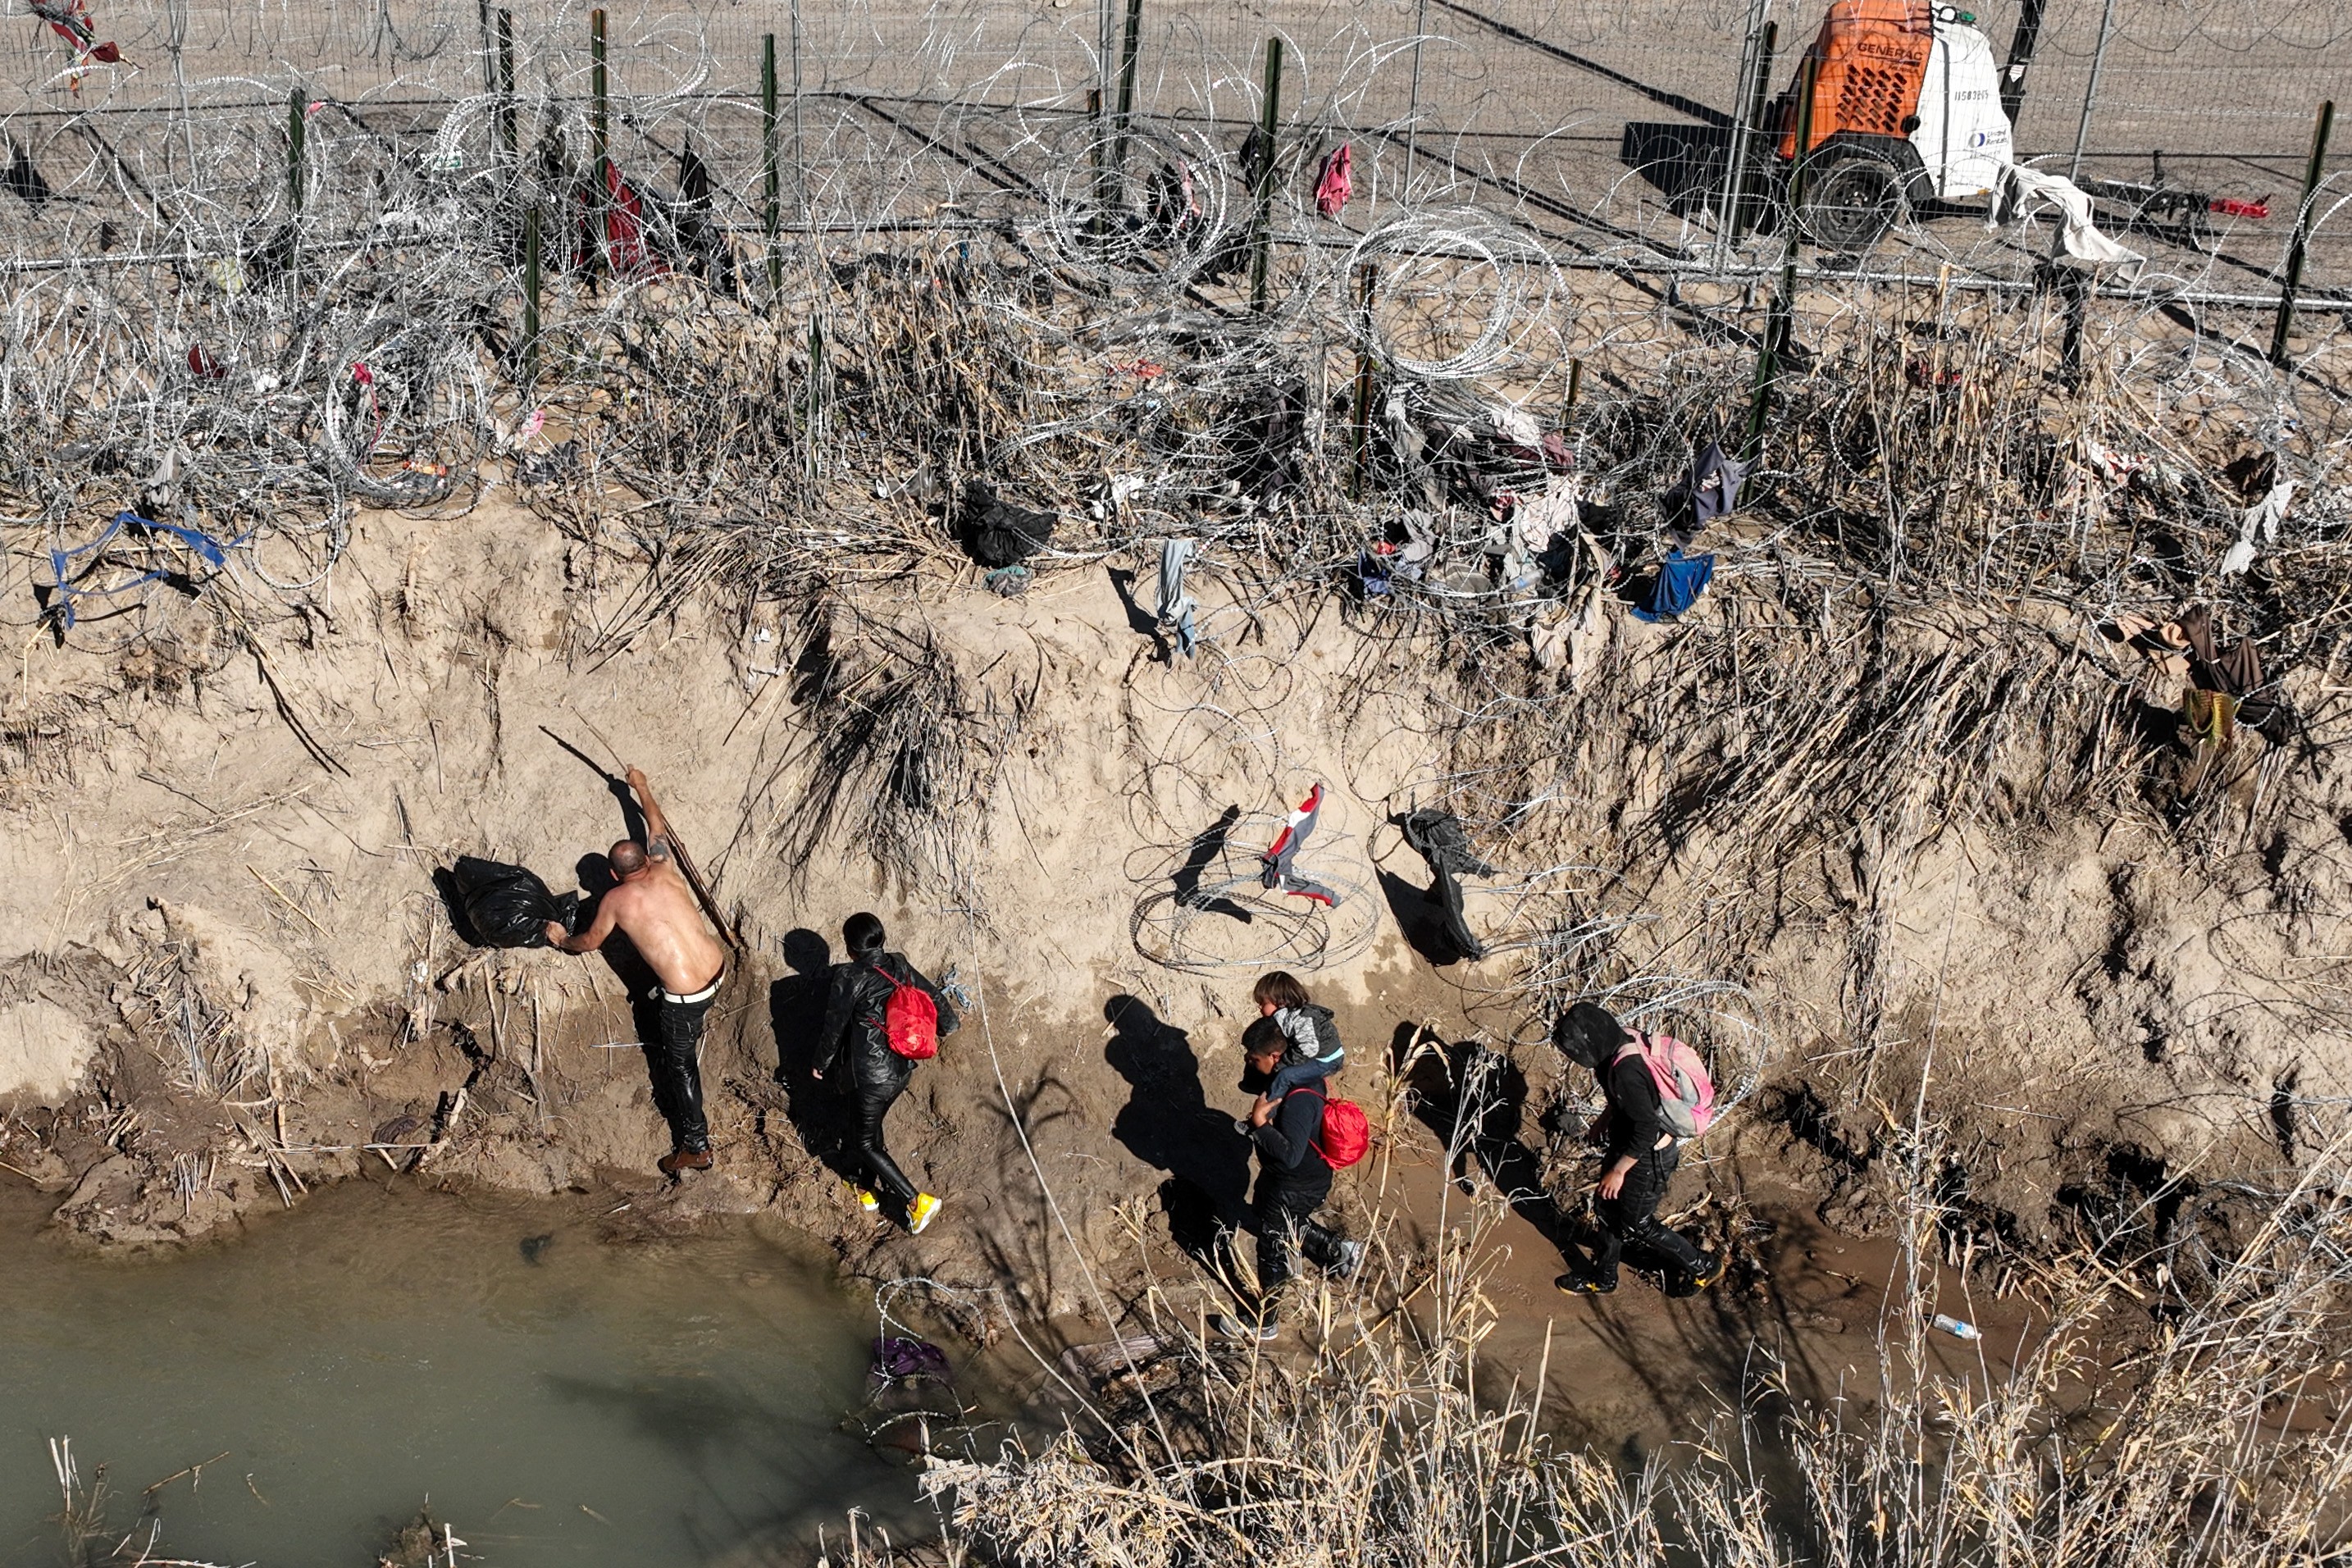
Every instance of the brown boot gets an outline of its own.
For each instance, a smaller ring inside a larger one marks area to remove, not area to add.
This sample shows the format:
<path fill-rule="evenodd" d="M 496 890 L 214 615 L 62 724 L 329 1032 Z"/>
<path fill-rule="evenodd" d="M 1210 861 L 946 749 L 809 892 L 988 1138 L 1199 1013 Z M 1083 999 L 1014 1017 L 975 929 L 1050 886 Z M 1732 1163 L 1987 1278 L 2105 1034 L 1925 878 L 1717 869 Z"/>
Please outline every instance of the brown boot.
<path fill-rule="evenodd" d="M 708 1149 L 697 1150 L 679 1149 L 658 1161 L 657 1167 L 662 1173 L 674 1176 L 685 1170 L 709 1170 L 714 1163 L 712 1154 Z"/>

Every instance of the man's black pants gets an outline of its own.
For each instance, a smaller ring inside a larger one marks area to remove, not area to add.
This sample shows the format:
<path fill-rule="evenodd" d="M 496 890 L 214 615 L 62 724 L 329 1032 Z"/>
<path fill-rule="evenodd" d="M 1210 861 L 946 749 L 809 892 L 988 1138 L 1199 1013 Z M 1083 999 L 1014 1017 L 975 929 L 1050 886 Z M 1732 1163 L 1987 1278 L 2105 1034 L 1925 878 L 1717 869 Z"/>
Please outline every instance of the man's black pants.
<path fill-rule="evenodd" d="M 715 998 L 708 996 L 698 1002 L 676 1003 L 656 993 L 657 1024 L 655 1040 L 647 1046 L 648 1065 L 656 1105 L 671 1131 L 674 1151 L 705 1152 L 710 1143 L 697 1058 L 705 1017 Z"/>
<path fill-rule="evenodd" d="M 1705 1267 L 1705 1258 L 1691 1242 L 1656 1219 L 1655 1211 L 1679 1163 L 1680 1146 L 1673 1144 L 1642 1154 L 1626 1175 L 1618 1197 L 1596 1201 L 1601 1228 L 1594 1248 L 1593 1277 L 1606 1285 L 1617 1280 L 1621 1259 L 1629 1247 L 1650 1255 L 1670 1268 L 1680 1270 L 1684 1279 L 1696 1279 Z"/>
<path fill-rule="evenodd" d="M 1331 1194 L 1332 1174 L 1330 1168 L 1311 1152 L 1299 1172 L 1279 1173 L 1260 1169 L 1252 1207 L 1257 1226 L 1256 1268 L 1259 1284 L 1258 1321 L 1271 1322 L 1278 1316 L 1280 1289 L 1293 1275 L 1293 1247 L 1319 1268 L 1328 1268 L 1341 1261 L 1340 1239 L 1311 1218 Z"/>

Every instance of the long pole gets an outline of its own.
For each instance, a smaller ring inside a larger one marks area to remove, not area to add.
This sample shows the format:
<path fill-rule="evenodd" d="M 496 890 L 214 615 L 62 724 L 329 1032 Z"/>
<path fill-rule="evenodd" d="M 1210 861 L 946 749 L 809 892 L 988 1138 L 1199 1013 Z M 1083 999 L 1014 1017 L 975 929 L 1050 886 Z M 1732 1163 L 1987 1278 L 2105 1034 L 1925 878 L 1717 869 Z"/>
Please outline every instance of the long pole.
<path fill-rule="evenodd" d="M 795 175 L 798 216 L 804 228 L 811 223 L 811 217 L 806 167 L 803 152 L 803 127 L 801 15 L 800 0 L 791 0 L 790 16 L 792 33 L 792 70 L 793 124 L 792 156 Z"/>
<path fill-rule="evenodd" d="M 539 377 L 540 357 L 541 264 L 541 212 L 535 204 L 526 211 L 524 240 L 525 290 L 523 307 L 522 379 L 526 393 L 535 389 Z"/>
<path fill-rule="evenodd" d="M 605 216 L 606 194 L 610 187 L 609 152 L 609 109 L 606 59 L 606 12 L 599 6 L 591 12 L 592 47 L 592 151 L 593 162 L 591 209 L 597 216 L 592 231 L 598 237 L 593 250 L 601 255 L 610 236 Z"/>
<path fill-rule="evenodd" d="M 1127 158 L 1135 97 L 1143 0 L 1129 0 L 1126 14 L 1118 100 L 1116 138 L 1112 153 L 1113 177 L 1123 197 Z"/>
<path fill-rule="evenodd" d="M 1730 241 L 1734 244 L 1746 234 L 1751 208 L 1756 205 L 1750 199 L 1753 171 L 1746 153 L 1748 137 L 1762 124 L 1778 43 L 1778 24 L 1768 20 L 1763 26 L 1756 69 L 1751 84 L 1751 93 L 1739 142 L 1741 150 L 1729 218 Z"/>
<path fill-rule="evenodd" d="M 2070 167 L 2069 179 L 2079 181 L 2091 123 L 2111 32 L 2115 0 L 2104 0 L 2100 27 L 2078 129 L 2078 133 Z"/>
<path fill-rule="evenodd" d="M 518 152 L 512 16 L 511 9 L 501 7 L 497 13 L 497 34 L 499 98 L 498 114 L 502 145 L 510 161 Z"/>
<path fill-rule="evenodd" d="M 1092 173 L 1093 210 L 1087 224 L 1089 236 L 1098 239 L 1105 232 L 1106 183 L 1106 139 L 1103 117 L 1106 99 L 1103 89 L 1090 88 L 1087 93 L 1087 118 L 1091 128 L 1089 153 Z"/>
<path fill-rule="evenodd" d="M 1405 199 L 1410 202 L 1417 144 L 1418 106 L 1422 71 L 1423 47 L 1426 34 L 1428 0 L 1419 0 L 1415 27 L 1409 101 L 1405 176 Z"/>
<path fill-rule="evenodd" d="M 2288 363 L 2288 347 L 2297 291 L 2305 262 L 2308 236 L 2316 191 L 2324 176 L 2325 159 L 2332 128 L 2335 107 L 2332 100 L 2324 101 L 2319 108 L 2306 175 L 2289 249 L 2269 357 L 2273 364 L 2283 367 Z"/>
<path fill-rule="evenodd" d="M 1375 364 L 1371 350 L 1372 341 L 1371 311 L 1379 274 L 1377 262 L 1365 262 L 1360 269 L 1361 326 L 1355 382 L 1355 405 L 1351 442 L 1353 498 L 1360 500 L 1366 480 Z"/>
<path fill-rule="evenodd" d="M 1742 461 L 1752 462 L 1760 447 L 1763 431 L 1778 377 L 1780 362 L 1790 339 L 1801 239 L 1800 219 L 1805 176 L 1810 160 L 1819 59 L 1808 55 L 1801 70 L 1795 158 L 1790 174 L 1782 279 L 1772 304 L 1758 361 L 1747 433 L 1741 447 Z"/>
<path fill-rule="evenodd" d="M 1256 169 L 1253 170 L 1256 232 L 1252 268 L 1252 309 L 1262 313 L 1267 307 L 1271 235 L 1271 219 L 1276 168 L 1282 64 L 1282 41 L 1278 35 L 1266 40 L 1259 153 Z"/>
<path fill-rule="evenodd" d="M 298 84 L 290 89 L 288 123 L 288 177 L 292 211 L 299 216 L 304 204 L 305 170 L 305 94 L 301 85 Z"/>
<path fill-rule="evenodd" d="M 1752 0 L 1748 26 L 1740 64 L 1740 75 L 1735 86 L 1735 101 L 1739 116 L 1733 128 L 1724 175 L 1723 197 L 1717 223 L 1717 266 L 1719 270 L 1727 265 L 1738 222 L 1737 212 L 1745 181 L 1745 164 L 1750 125 L 1749 104 L 1756 96 L 1753 83 L 1761 71 L 1759 54 L 1763 47 L 1770 0 Z"/>
<path fill-rule="evenodd" d="M 776 38 L 773 34 L 764 35 L 761 76 L 761 121 L 764 190 L 764 226 L 767 268 L 772 301 L 782 294 L 782 261 L 780 250 L 781 208 L 781 180 L 777 142 L 778 121 L 778 84 Z"/>

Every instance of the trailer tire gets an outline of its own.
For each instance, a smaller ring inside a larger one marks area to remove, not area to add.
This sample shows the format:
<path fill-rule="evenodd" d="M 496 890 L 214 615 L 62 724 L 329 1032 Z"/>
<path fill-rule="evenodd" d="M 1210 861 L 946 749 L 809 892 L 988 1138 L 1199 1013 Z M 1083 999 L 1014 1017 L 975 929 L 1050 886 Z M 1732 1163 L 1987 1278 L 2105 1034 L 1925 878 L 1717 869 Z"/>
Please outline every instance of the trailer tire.
<path fill-rule="evenodd" d="M 1824 248 L 1848 255 L 1868 251 L 1895 225 L 1904 210 L 1908 175 L 1891 160 L 1870 147 L 1832 144 L 1818 150 L 1804 173 L 1804 187 L 1798 215 L 1807 237 Z"/>

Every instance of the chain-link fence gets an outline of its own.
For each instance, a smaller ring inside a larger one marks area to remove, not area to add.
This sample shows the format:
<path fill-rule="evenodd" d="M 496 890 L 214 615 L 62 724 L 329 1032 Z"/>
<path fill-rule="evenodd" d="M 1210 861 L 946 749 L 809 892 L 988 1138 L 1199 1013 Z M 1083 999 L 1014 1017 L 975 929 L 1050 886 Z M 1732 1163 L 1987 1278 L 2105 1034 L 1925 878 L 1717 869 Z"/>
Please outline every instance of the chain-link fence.
<path fill-rule="evenodd" d="M 1761 29 L 1779 33 L 1762 85 L 1775 97 L 1790 85 L 1822 10 L 1775 0 L 1716 0 L 1669 7 L 1591 0 L 1285 0 L 1205 15 L 1160 4 L 872 0 L 848 5 L 658 0 L 609 7 L 605 49 L 613 155 L 630 179 L 667 189 L 689 138 L 717 183 L 718 217 L 738 232 L 764 228 L 762 58 L 773 39 L 782 223 L 837 229 L 1047 214 L 1068 202 L 1145 205 L 1153 175 L 1188 176 L 1203 208 L 1246 196 L 1242 142 L 1265 110 L 1267 40 L 1280 39 L 1277 214 L 1291 241 L 1342 246 L 1403 213 L 1475 206 L 1526 230 L 1562 261 L 1648 271 L 1750 271 L 1780 259 L 1772 223 L 1726 236 L 1718 189 L 1681 190 L 1628 162 L 1628 123 L 1748 132 Z M 594 67 L 588 7 L 533 3 L 498 11 L 467 0 L 331 0 L 322 5 L 44 0 L 0 31 L 0 125 L 10 141 L 4 246 L 20 268 L 82 258 L 234 252 L 290 208 L 289 97 L 300 94 L 302 168 L 313 240 L 393 216 L 420 170 L 456 190 L 498 160 L 502 131 L 526 153 L 559 144 L 574 164 L 588 159 Z M 2019 159 L 2116 188 L 2099 219 L 2148 260 L 2120 281 L 2146 294 L 2247 304 L 2279 293 L 2318 106 L 2352 64 L 2352 20 L 2315 0 L 2061 0 L 2037 11 L 2014 132 Z M 1990 224 L 1980 203 L 1913 211 L 1864 255 L 1829 258 L 1832 270 L 1937 271 L 2019 285 L 2052 249 L 2048 222 Z M 2336 153 L 2314 199 L 2304 298 L 2321 309 L 2352 300 L 2346 153 Z M 1354 197 L 1336 219 L 1308 216 L 1307 192 L 1326 153 L 1347 143 Z M 1973 19 L 2006 61 L 2020 55 L 2018 0 L 2000 0 Z"/>

